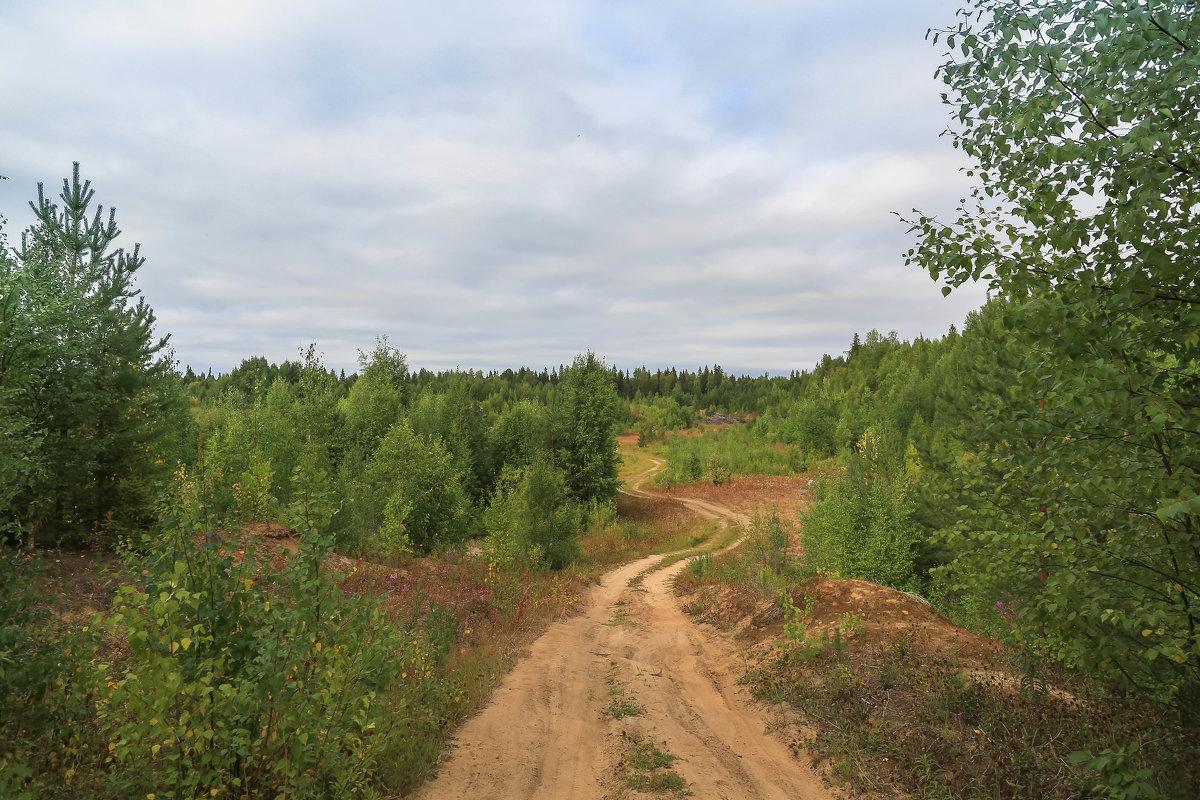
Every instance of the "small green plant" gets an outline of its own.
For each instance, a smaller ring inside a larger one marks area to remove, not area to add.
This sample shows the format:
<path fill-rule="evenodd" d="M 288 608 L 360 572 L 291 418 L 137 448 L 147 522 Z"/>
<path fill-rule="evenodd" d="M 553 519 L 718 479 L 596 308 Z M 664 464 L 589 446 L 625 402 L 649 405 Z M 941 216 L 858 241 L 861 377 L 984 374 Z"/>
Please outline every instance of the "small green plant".
<path fill-rule="evenodd" d="M 630 771 L 626 779 L 628 787 L 636 790 L 663 793 L 671 793 L 681 796 L 691 796 L 685 779 L 669 768 L 679 758 L 662 749 L 655 743 L 635 733 L 626 735 L 631 744 L 621 766 Z"/>
<path fill-rule="evenodd" d="M 642 624 L 631 618 L 628 612 L 625 608 L 616 608 L 611 619 L 603 624 L 610 627 L 626 626 L 638 628 L 643 628 Z"/>
<path fill-rule="evenodd" d="M 805 596 L 803 606 L 795 606 L 790 590 L 780 590 L 780 602 L 783 607 L 785 617 L 784 632 L 785 642 L 776 642 L 777 646 L 787 648 L 790 655 L 807 661 L 821 651 L 821 644 L 813 641 L 809 634 L 807 620 L 816 606 L 815 597 Z"/>
<path fill-rule="evenodd" d="M 854 699 L 865 689 L 865 681 L 849 665 L 839 662 L 827 676 L 828 688 L 834 699 L 844 702 Z"/>
<path fill-rule="evenodd" d="M 697 578 L 702 578 L 712 573 L 714 569 L 713 554 L 708 552 L 699 555 L 689 561 L 686 567 L 687 572 L 691 575 Z"/>
<path fill-rule="evenodd" d="M 709 601 L 706 597 L 701 596 L 685 604 L 681 609 L 686 613 L 692 616 L 697 616 L 703 614 L 711 606 Z"/>
<path fill-rule="evenodd" d="M 652 741 L 640 740 L 633 743 L 628 752 L 625 760 L 625 764 L 637 770 L 647 771 L 670 766 L 678 757 L 660 749 Z"/>
<path fill-rule="evenodd" d="M 1033 696 L 1044 696 L 1049 692 L 1044 671 L 1038 662 L 1027 653 L 1020 671 L 1020 687 L 1022 694 Z"/>
<path fill-rule="evenodd" d="M 1072 752 L 1067 759 L 1071 764 L 1084 764 L 1089 771 L 1097 774 L 1100 782 L 1091 788 L 1097 795 L 1119 800 L 1154 800 L 1160 796 L 1149 781 L 1153 776 L 1153 770 L 1139 766 L 1134 758 L 1141 746 L 1135 741 L 1126 748 L 1106 749 L 1095 755 L 1089 750 Z"/>
<path fill-rule="evenodd" d="M 614 697 L 603 709 L 605 714 L 615 719 L 643 716 L 646 711 L 645 707 L 635 700 L 625 696 Z"/>
<path fill-rule="evenodd" d="M 627 686 L 620 682 L 619 675 L 619 669 L 616 662 L 610 662 L 610 668 L 606 681 L 610 700 L 603 709 L 604 713 L 615 719 L 619 719 L 644 715 L 646 710 L 631 694 Z"/>
<path fill-rule="evenodd" d="M 839 622 L 840 629 L 845 631 L 848 636 L 857 636 L 862 632 L 864 623 L 861 613 L 852 611 L 848 611 L 841 615 Z"/>

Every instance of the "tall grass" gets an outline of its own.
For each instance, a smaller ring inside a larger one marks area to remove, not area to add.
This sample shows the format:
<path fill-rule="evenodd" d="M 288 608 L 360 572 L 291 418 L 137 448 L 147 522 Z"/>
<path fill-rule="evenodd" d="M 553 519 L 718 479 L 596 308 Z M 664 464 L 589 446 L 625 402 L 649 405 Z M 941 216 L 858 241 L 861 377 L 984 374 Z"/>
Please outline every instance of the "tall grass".
<path fill-rule="evenodd" d="M 666 444 L 666 466 L 657 483 L 664 486 L 703 482 L 718 484 L 725 483 L 736 477 L 755 475 L 791 475 L 806 468 L 808 464 L 804 454 L 797 448 L 780 443 L 769 442 L 757 435 L 752 426 L 735 426 L 707 429 L 702 436 L 672 438 Z"/>

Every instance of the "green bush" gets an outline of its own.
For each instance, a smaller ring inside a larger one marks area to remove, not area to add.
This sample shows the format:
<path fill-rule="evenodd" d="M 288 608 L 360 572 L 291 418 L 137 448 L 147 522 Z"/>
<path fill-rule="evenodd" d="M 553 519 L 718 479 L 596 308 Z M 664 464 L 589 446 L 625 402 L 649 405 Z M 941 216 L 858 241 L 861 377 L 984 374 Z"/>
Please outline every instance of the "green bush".
<path fill-rule="evenodd" d="M 818 485 L 811 508 L 803 515 L 805 558 L 809 566 L 842 577 L 860 578 L 900 589 L 911 589 L 915 581 L 913 548 L 918 538 L 913 518 L 913 505 L 909 497 L 909 488 L 915 477 L 916 464 L 913 460 L 902 468 L 889 464 L 882 458 L 879 438 L 869 428 L 848 461 L 844 474 L 827 477 Z"/>
<path fill-rule="evenodd" d="M 439 440 L 415 433 L 406 419 L 392 426 L 381 441 L 366 472 L 374 500 L 384 506 L 377 516 L 384 520 L 390 535 L 406 534 L 412 545 L 425 553 L 437 546 L 454 543 L 466 539 L 470 502 L 451 457 Z"/>
<path fill-rule="evenodd" d="M 35 584 L 40 569 L 39 562 L 0 547 L 0 797 L 20 799 L 53 796 L 64 771 L 74 772 L 74 764 L 87 753 L 91 738 L 90 723 L 93 711 L 90 688 L 96 681 L 94 668 L 89 662 L 96 640 L 95 630 L 61 630 L 54 622 L 54 615 Z"/>
<path fill-rule="evenodd" d="M 573 563 L 579 555 L 578 534 L 584 519 L 580 506 L 569 497 L 562 473 L 545 458 L 538 458 L 521 470 L 506 469 L 485 516 L 485 524 L 493 551 L 504 563 L 535 564 L 543 560 L 551 568 L 560 569 Z"/>
<path fill-rule="evenodd" d="M 195 797 L 220 796 L 342 797 L 366 788 L 376 767 L 382 730 L 390 715 L 381 697 L 400 671 L 399 659 L 417 661 L 410 645 L 386 626 L 377 602 L 343 596 L 335 577 L 322 568 L 332 545 L 323 531 L 330 515 L 321 491 L 298 481 L 290 521 L 301 533 L 301 548 L 281 570 L 257 555 L 252 545 L 217 535 L 201 513 L 197 484 L 183 476 L 161 542 L 154 554 L 133 565 L 141 584 L 120 588 L 109 623 L 116 634 L 126 637 L 132 655 L 123 674 L 110 680 L 100 699 L 98 719 L 107 735 L 113 767 L 110 790 L 121 796 Z"/>

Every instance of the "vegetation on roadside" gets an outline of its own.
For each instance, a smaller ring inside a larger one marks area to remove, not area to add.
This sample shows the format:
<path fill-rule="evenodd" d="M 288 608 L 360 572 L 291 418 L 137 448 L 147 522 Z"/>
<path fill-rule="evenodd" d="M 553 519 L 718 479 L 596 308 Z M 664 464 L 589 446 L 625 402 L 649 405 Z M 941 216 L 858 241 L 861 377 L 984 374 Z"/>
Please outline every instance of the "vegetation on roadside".
<path fill-rule="evenodd" d="M 860 792 L 953 798 L 983 796 L 1000 798 L 1106 796 L 1135 797 L 1187 797 L 1197 785 L 1200 754 L 1194 733 L 1164 716 L 1160 707 L 1143 699 L 1114 695 L 1103 683 L 1047 663 L 1016 646 L 980 654 L 965 641 L 949 646 L 915 622 L 924 613 L 917 601 L 897 593 L 887 598 L 897 604 L 897 622 L 884 622 L 871 607 L 834 602 L 822 608 L 818 571 L 797 554 L 798 532 L 780 525 L 778 516 L 764 511 L 750 524 L 744 544 L 734 551 L 696 556 L 676 578 L 676 591 L 688 597 L 683 609 L 698 620 L 728 628 L 751 619 L 760 639 L 751 639 L 750 663 L 744 680 L 761 700 L 788 704 L 803 716 L 793 745 L 828 763 L 833 775 Z M 993 609 L 999 625 L 1012 630 L 1015 616 L 1009 608 Z M 952 629 L 947 620 L 933 621 L 935 629 Z"/>

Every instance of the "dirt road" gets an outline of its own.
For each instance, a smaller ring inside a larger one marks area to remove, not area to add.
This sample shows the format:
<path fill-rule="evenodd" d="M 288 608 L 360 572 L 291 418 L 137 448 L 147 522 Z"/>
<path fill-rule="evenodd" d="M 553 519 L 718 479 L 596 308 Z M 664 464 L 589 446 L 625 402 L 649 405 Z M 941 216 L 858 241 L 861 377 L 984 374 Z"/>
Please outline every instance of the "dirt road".
<path fill-rule="evenodd" d="M 662 750 L 678 757 L 672 766 L 696 798 L 772 798 L 802 800 L 834 798 L 813 768 L 765 730 L 769 713 L 736 684 L 742 664 L 732 643 L 716 629 L 694 625 L 679 608 L 670 587 L 671 578 L 685 565 L 684 561 L 638 576 L 656 566 L 662 556 L 652 556 L 611 571 L 590 592 L 581 614 L 553 625 L 502 683 L 485 709 L 459 729 L 453 752 L 435 779 L 421 788 L 416 797 L 432 800 L 459 798 L 623 798 L 641 796 L 626 783 L 628 769 L 622 766 L 634 738 L 655 741 Z M 713 503 L 690 499 L 683 501 L 703 516 L 735 516 L 730 510 Z M 642 714 L 618 718 L 603 711 L 614 699 L 644 707 Z M 631 480 L 630 494 L 645 494 L 640 485 L 653 469 Z"/>

